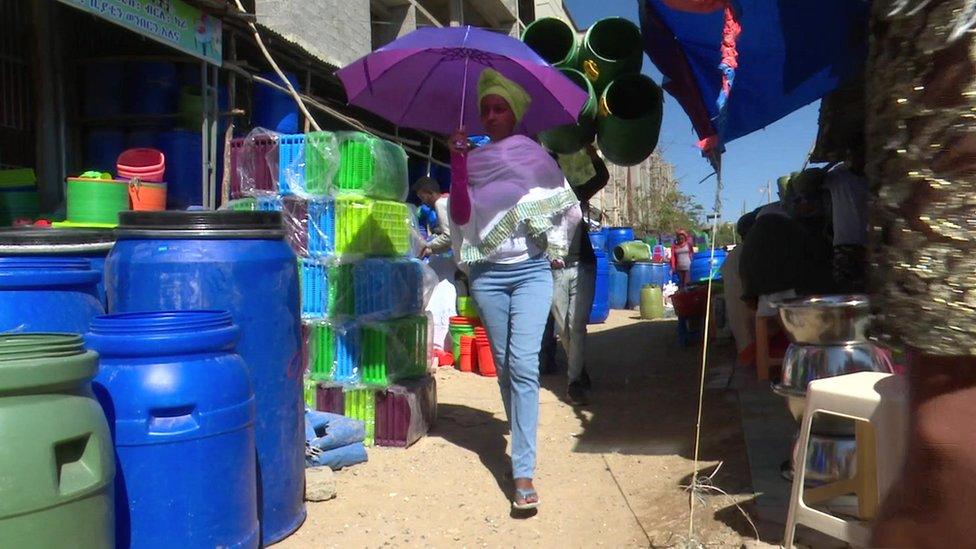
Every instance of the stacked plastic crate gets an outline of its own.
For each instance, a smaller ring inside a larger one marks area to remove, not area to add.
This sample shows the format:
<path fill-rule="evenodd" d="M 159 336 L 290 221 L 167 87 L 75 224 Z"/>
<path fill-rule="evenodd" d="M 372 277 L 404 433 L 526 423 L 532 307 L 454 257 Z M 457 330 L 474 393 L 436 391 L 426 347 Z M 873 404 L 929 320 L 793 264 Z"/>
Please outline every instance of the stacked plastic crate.
<path fill-rule="evenodd" d="M 242 208 L 283 210 L 289 242 L 297 253 L 302 284 L 302 311 L 306 366 L 306 401 L 309 406 L 363 420 L 367 430 L 367 445 L 407 446 L 425 434 L 436 415 L 436 388 L 430 372 L 428 319 L 424 312 L 426 266 L 414 258 L 412 214 L 404 201 L 408 190 L 406 154 L 398 145 L 360 133 L 317 133 L 271 136 L 277 150 L 267 147 L 267 134 L 251 134 L 238 149 L 236 164 L 247 167 L 267 165 L 267 172 L 255 177 L 245 169 L 237 171 L 240 181 L 232 187 L 248 198 L 232 202 Z"/>

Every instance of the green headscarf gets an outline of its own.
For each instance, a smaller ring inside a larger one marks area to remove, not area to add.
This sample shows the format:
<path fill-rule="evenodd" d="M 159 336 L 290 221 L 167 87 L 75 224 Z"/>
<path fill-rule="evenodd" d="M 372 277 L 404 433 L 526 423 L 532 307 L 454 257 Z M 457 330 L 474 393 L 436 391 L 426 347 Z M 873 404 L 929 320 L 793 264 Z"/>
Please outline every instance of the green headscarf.
<path fill-rule="evenodd" d="M 486 95 L 497 95 L 505 99 L 515 116 L 516 122 L 520 122 L 531 103 L 531 98 L 521 86 L 503 76 L 498 72 L 487 67 L 481 74 L 478 83 L 478 96 L 479 104 Z"/>

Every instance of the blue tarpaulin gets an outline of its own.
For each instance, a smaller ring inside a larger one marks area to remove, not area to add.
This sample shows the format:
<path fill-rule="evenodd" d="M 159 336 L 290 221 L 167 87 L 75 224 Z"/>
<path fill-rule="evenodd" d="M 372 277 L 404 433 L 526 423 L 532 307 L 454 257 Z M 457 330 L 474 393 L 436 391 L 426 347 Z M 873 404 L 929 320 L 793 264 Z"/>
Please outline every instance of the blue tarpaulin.
<path fill-rule="evenodd" d="M 736 43 L 738 65 L 724 109 L 718 106 L 722 87 L 721 50 L 725 17 L 722 10 L 706 14 L 687 13 L 670 8 L 661 0 L 641 0 L 641 21 L 646 52 L 665 77 L 664 88 L 675 97 L 689 116 L 700 139 L 717 136 L 720 145 L 762 128 L 829 93 L 861 69 L 867 54 L 867 23 L 869 6 L 866 0 L 733 0 L 732 5 L 741 30 Z"/>

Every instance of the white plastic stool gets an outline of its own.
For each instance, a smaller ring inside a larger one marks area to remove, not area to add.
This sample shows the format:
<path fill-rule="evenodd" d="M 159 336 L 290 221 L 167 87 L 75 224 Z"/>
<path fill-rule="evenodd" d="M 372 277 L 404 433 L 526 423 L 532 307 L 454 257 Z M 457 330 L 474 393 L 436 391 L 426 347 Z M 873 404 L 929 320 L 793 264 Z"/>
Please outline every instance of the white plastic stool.
<path fill-rule="evenodd" d="M 862 372 L 813 381 L 808 386 L 805 409 L 794 465 L 794 478 L 784 538 L 784 548 L 792 548 L 797 524 L 801 524 L 855 546 L 868 546 L 870 531 L 867 521 L 874 518 L 879 503 L 892 485 L 902 466 L 908 430 L 908 404 L 907 385 L 903 376 L 872 372 Z M 804 491 L 805 467 L 813 417 L 819 413 L 831 414 L 856 420 L 857 458 L 857 471 L 854 479 L 846 479 Z M 819 502 L 850 493 L 858 494 L 860 520 L 845 520 L 809 507 L 806 502 Z"/>

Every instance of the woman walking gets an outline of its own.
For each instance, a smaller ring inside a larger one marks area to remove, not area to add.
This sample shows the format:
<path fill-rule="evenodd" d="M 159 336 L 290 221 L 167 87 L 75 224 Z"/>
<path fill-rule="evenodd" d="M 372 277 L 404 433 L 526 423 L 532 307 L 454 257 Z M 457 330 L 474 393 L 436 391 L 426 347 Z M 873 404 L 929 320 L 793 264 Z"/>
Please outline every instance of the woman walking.
<path fill-rule="evenodd" d="M 492 345 L 503 403 L 511 427 L 513 476 L 515 487 L 514 508 L 521 510 L 535 509 L 541 502 L 533 484 L 539 402 L 539 355 L 541 339 L 550 310 L 553 288 L 550 262 L 556 265 L 565 258 L 573 231 L 581 218 L 578 202 L 555 161 L 533 140 L 514 131 L 530 105 L 531 97 L 518 85 L 491 69 L 484 69 L 477 84 L 481 121 L 492 143 L 472 151 L 462 128 L 450 138 L 453 177 L 450 198 L 450 210 L 454 252 L 459 264 L 469 273 L 471 292 L 479 308 Z"/>

